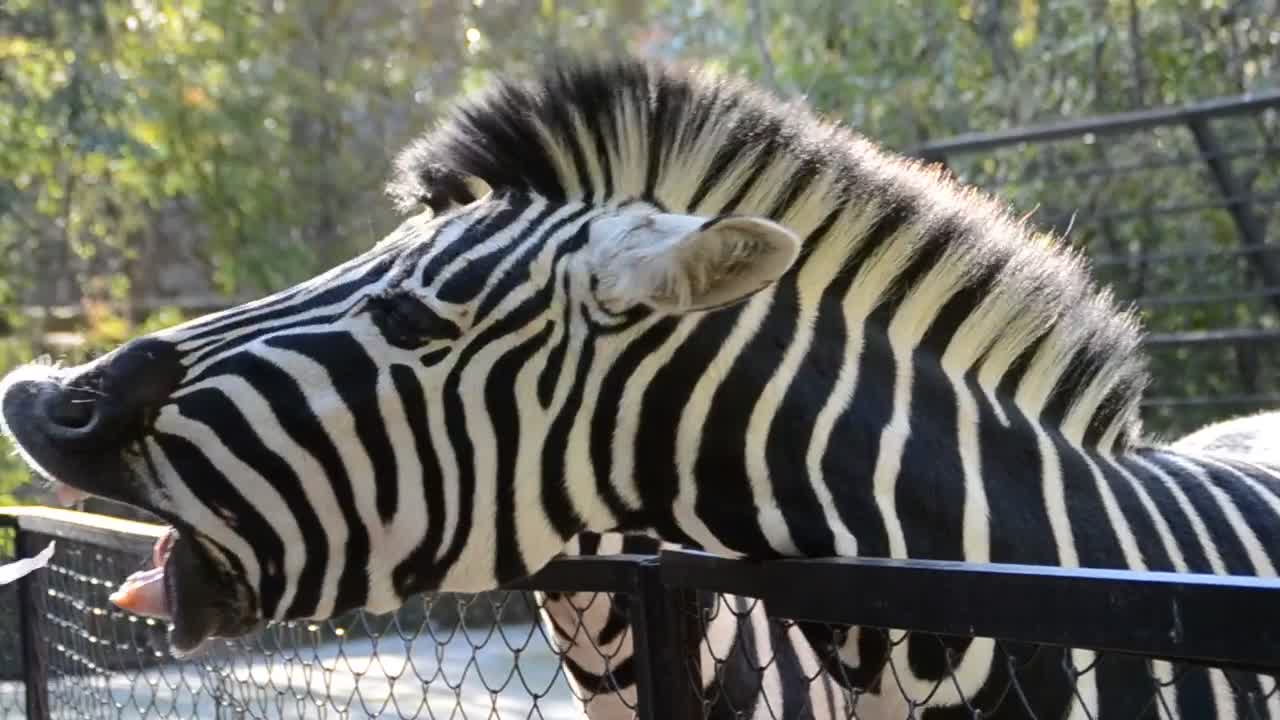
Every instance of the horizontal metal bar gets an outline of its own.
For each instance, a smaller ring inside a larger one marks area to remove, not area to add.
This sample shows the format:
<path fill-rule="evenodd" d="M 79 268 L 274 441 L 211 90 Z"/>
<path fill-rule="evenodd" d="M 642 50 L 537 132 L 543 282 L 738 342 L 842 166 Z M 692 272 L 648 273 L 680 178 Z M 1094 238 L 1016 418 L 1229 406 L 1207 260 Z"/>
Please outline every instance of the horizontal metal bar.
<path fill-rule="evenodd" d="M 1208 346 L 1216 348 L 1227 345 L 1255 344 L 1280 341 L 1280 329 L 1242 328 L 1228 328 L 1224 329 L 1150 334 L 1144 340 L 1144 344 L 1150 348 L 1201 346 Z"/>
<path fill-rule="evenodd" d="M 1198 295 L 1182 295 L 1173 293 L 1160 295 L 1118 298 L 1123 302 L 1132 302 L 1144 308 L 1156 306 L 1169 307 L 1227 302 L 1238 302 L 1244 300 L 1261 300 L 1280 296 L 1280 288 L 1264 288 L 1258 290 L 1238 292 L 1207 293 Z"/>
<path fill-rule="evenodd" d="M 1110 178 L 1162 169 L 1200 166 L 1209 157 L 1226 159 L 1247 158 L 1256 159 L 1271 155 L 1280 155 L 1280 147 L 1256 145 L 1226 150 L 1210 155 L 1192 154 L 1168 155 L 1142 161 L 1110 165 L 1090 165 L 1080 168 L 1058 172 L 1039 172 L 1035 166 L 1014 177 L 1007 177 L 988 183 L 981 183 L 982 188 L 995 192 L 1009 184 L 1025 185 L 1032 183 L 1045 183 L 1071 181 L 1099 178 Z M 963 173 L 957 173 L 961 179 L 967 179 Z"/>
<path fill-rule="evenodd" d="M 1208 258 L 1217 259 L 1237 257 L 1245 257 L 1259 254 L 1280 253 L 1280 245 L 1266 245 L 1259 247 L 1205 247 L 1128 255 L 1102 254 L 1092 256 L 1090 263 L 1094 268 L 1105 267 L 1150 264 L 1171 260 L 1202 259 Z"/>
<path fill-rule="evenodd" d="M 1184 123 L 1194 119 L 1219 117 L 1260 111 L 1267 108 L 1280 106 L 1280 90 L 1269 90 L 1183 106 L 1119 113 L 1049 124 L 1016 128 L 1002 131 L 964 134 L 919 147 L 909 154 L 929 159 L 939 159 L 952 154 L 971 153 L 1021 143 L 1054 141 L 1088 134 L 1103 135 Z"/>
<path fill-rule="evenodd" d="M 1220 395 L 1199 397 L 1155 397 L 1144 399 L 1140 405 L 1145 408 L 1207 407 L 1233 407 L 1237 408 L 1252 407 L 1272 409 L 1280 404 L 1280 393 L 1263 393 L 1255 394 Z"/>
<path fill-rule="evenodd" d="M 771 615 L 798 620 L 859 625 L 1129 653 L 1201 663 L 1280 669 L 1280 622 L 1276 622 L 1280 598 L 1280 579 L 1012 565 L 985 565 L 937 561 L 865 559 L 788 560 L 754 563 L 683 551 L 664 551 L 661 558 L 662 578 L 669 586 L 736 594 L 763 599 Z"/>
<path fill-rule="evenodd" d="M 1170 216 L 1216 210 L 1227 210 L 1231 203 L 1243 203 L 1259 207 L 1280 204 L 1280 193 L 1250 194 L 1244 196 L 1210 200 L 1199 202 L 1162 205 L 1145 208 L 1130 208 L 1087 214 L 1080 210 L 1060 210 L 1048 207 L 1042 215 L 1028 216 L 1032 220 L 1043 227 L 1055 227 L 1069 223 L 1075 227 L 1090 224 L 1095 224 L 1104 220 L 1121 221 L 1148 216 L 1159 219 L 1166 219 Z"/>
<path fill-rule="evenodd" d="M 33 506 L 0 507 L 0 518 L 4 518 L 22 531 L 35 533 L 132 553 L 148 553 L 156 540 L 167 531 L 165 526 L 137 522 L 113 517 L 56 508 Z"/>
<path fill-rule="evenodd" d="M 640 574 L 643 568 L 657 563 L 657 557 L 646 555 L 614 555 L 603 556 L 561 557 L 553 560 L 533 575 L 503 586 L 503 590 L 520 590 L 566 592 L 636 592 L 640 585 Z"/>

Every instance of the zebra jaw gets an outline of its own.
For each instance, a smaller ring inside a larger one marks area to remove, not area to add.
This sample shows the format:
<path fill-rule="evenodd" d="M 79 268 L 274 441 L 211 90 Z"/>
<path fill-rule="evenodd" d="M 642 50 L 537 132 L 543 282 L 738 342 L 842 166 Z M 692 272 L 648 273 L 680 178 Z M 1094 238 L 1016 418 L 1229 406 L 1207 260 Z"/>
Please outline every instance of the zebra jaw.
<path fill-rule="evenodd" d="M 263 623 L 258 614 L 254 595 L 240 576 L 217 559 L 217 552 L 206 539 L 171 528 L 155 545 L 152 554 L 152 568 L 131 574 L 109 598 L 111 602 L 126 611 L 142 616 L 168 620 L 170 624 L 170 644 L 174 654 L 183 657 L 198 653 L 215 637 L 238 637 L 251 631 Z"/>

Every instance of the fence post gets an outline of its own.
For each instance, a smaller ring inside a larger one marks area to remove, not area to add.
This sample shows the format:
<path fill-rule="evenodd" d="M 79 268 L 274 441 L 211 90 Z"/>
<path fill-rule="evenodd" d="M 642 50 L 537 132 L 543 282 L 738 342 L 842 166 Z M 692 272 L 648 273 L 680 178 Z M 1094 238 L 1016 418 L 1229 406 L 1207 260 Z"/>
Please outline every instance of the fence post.
<path fill-rule="evenodd" d="M 17 590 L 27 718 L 31 720 L 45 720 L 49 718 L 47 637 L 44 620 L 45 594 L 47 586 L 46 571 L 39 570 L 28 574 L 17 581 Z M 16 532 L 15 541 L 16 556 L 20 558 L 33 557 L 39 550 L 35 545 L 33 535 L 19 527 Z"/>
<path fill-rule="evenodd" d="M 662 583 L 659 558 L 644 561 L 639 569 L 637 586 L 631 614 L 639 720 L 701 720 L 700 699 L 691 678 L 700 676 L 699 668 L 700 648 L 694 632 L 699 620 L 689 599 L 694 596 L 686 590 L 668 588 Z"/>

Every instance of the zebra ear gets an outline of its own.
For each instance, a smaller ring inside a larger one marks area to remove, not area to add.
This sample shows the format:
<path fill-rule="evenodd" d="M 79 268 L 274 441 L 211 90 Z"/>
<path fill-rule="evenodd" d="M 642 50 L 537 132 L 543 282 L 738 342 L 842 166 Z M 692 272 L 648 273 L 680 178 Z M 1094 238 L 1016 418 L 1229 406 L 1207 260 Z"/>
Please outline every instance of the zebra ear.
<path fill-rule="evenodd" d="M 671 313 L 712 310 L 742 301 L 777 281 L 795 263 L 802 241 L 787 228 L 764 218 L 745 216 L 726 216 L 710 219 L 694 216 L 662 213 L 658 214 L 624 214 L 603 218 L 592 223 L 593 269 L 598 299 L 609 308 L 622 309 L 640 304 Z"/>

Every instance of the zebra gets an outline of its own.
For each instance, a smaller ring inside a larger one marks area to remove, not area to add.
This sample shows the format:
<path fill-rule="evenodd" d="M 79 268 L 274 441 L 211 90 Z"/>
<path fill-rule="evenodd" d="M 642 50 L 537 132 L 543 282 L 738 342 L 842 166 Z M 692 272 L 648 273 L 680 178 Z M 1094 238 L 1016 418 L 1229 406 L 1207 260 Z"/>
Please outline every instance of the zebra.
<path fill-rule="evenodd" d="M 419 591 L 491 589 L 535 572 L 581 530 L 641 532 L 735 558 L 858 556 L 1147 569 L 1273 576 L 1280 551 L 1280 468 L 1261 460 L 1175 448 L 1145 440 L 1138 410 L 1149 377 L 1138 320 L 1091 280 L 1082 255 L 936 168 L 900 157 L 792 102 L 714 72 L 624 59 L 550 66 L 528 79 L 500 78 L 402 151 L 388 193 L 408 218 L 368 252 L 283 292 L 138 338 L 80 367 L 27 364 L 0 380 L 0 416 L 19 453 L 38 474 L 152 512 L 174 527 L 156 549 L 156 567 L 126 581 L 114 597 L 120 606 L 169 619 L 172 649 L 191 653 L 210 637 L 242 635 L 269 620 L 329 617 L 354 608 L 388 612 Z M 1167 664 L 1073 649 L 1018 669 L 1019 700 L 1040 717 L 1280 717 L 1274 679 L 1202 669 L 1176 670 Z M 860 696 L 858 715 L 1015 716 L 1006 652 L 989 639 L 900 642 L 879 632 L 810 630 L 809 643 Z"/>
<path fill-rule="evenodd" d="M 1272 411 L 1237 417 L 1201 428 L 1173 443 L 1179 449 L 1207 451 L 1216 453 L 1259 457 L 1272 463 L 1280 463 L 1280 412 Z"/>
<path fill-rule="evenodd" d="M 748 717 L 802 719 L 855 717 L 857 698 L 827 673 L 797 624 L 769 618 L 761 601 L 732 595 L 703 592 L 697 594 L 697 607 L 704 619 L 691 630 L 689 656 L 698 658 L 700 696 L 709 719 Z M 546 633 L 560 655 L 576 697 L 582 699 L 588 720 L 620 720 L 634 718 L 637 706 L 636 670 L 633 659 L 635 630 L 630 623 L 630 596 L 592 592 L 565 593 L 538 591 L 535 597 Z M 661 551 L 682 548 L 646 535 L 584 532 L 571 539 L 562 553 L 567 556 L 656 555 Z"/>

